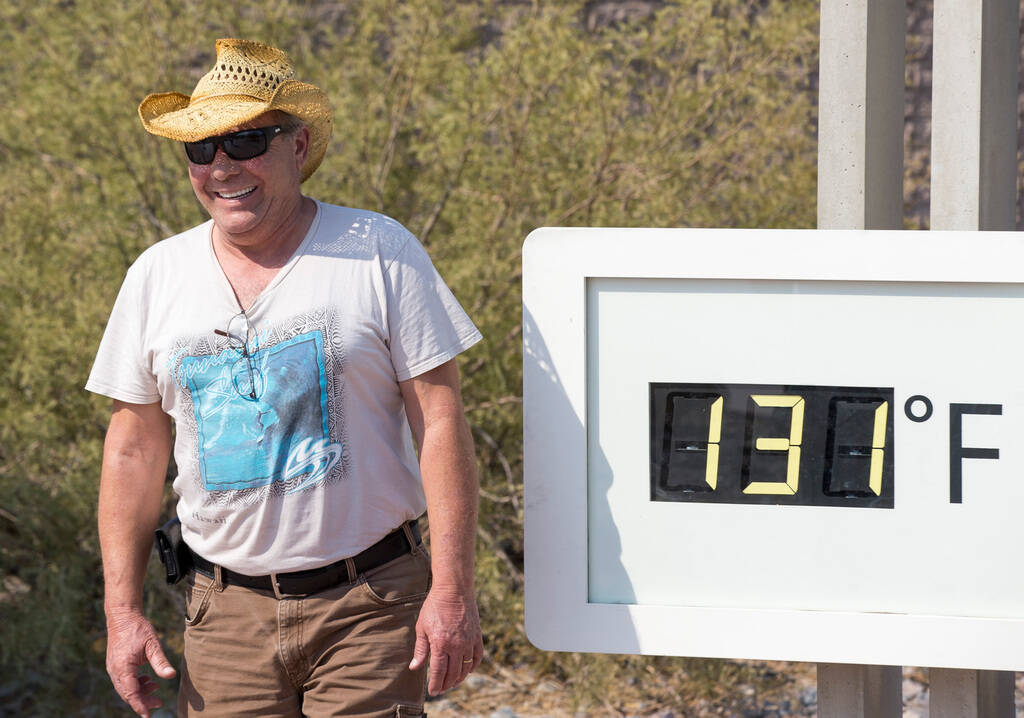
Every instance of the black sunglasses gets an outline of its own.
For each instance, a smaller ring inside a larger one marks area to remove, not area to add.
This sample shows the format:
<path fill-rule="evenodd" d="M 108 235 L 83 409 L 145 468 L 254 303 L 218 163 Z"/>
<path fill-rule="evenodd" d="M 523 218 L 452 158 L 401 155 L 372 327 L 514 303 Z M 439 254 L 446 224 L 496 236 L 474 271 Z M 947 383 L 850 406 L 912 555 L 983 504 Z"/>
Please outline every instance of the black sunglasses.
<path fill-rule="evenodd" d="M 267 151 L 270 143 L 275 136 L 283 131 L 281 126 L 277 125 L 262 128 L 248 129 L 224 135 L 211 137 L 195 142 L 184 142 L 186 154 L 191 162 L 198 164 L 209 164 L 213 162 L 218 147 L 221 147 L 228 157 L 237 161 L 247 160 L 261 155 Z"/>

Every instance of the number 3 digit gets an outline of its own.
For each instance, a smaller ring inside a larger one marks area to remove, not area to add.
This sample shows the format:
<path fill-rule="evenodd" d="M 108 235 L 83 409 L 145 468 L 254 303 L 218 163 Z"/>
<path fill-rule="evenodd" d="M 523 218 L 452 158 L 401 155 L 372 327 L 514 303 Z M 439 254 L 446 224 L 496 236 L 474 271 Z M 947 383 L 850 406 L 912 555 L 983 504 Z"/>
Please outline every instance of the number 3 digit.
<path fill-rule="evenodd" d="M 785 483 L 777 482 L 753 481 L 742 490 L 748 494 L 772 494 L 791 495 L 796 494 L 799 483 L 799 471 L 805 401 L 800 395 L 750 395 L 757 406 L 766 407 L 786 407 L 792 410 L 789 437 L 757 437 L 755 447 L 759 451 L 788 451 L 786 479 Z"/>

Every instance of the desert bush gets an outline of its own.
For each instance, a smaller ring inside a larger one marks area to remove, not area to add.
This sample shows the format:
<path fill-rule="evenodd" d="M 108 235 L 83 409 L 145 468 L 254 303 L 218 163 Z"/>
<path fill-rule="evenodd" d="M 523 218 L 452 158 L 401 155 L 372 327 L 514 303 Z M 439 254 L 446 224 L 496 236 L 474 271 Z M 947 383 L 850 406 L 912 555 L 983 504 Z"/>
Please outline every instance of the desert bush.
<path fill-rule="evenodd" d="M 251 37 L 289 50 L 301 76 L 327 89 L 336 110 L 336 129 L 324 163 L 304 188 L 317 199 L 385 211 L 419 234 L 452 288 L 486 335 L 483 343 L 460 358 L 466 405 L 477 446 L 482 485 L 478 580 L 489 671 L 525 664 L 569 684 L 580 706 L 605 704 L 604 684 L 628 674 L 702 675 L 698 662 L 543 654 L 529 646 L 522 631 L 522 475 L 520 248 L 530 230 L 548 225 L 811 227 L 815 216 L 815 109 L 810 85 L 817 63 L 817 4 L 808 0 L 692 0 L 651 4 L 651 13 L 614 25 L 586 23 L 586 3 L 432 0 L 211 4 L 188 0 L 124 3 L 89 0 L 13 0 L 0 6 L 0 89 L 7 100 L 0 121 L 0 352 L 5 378 L 0 389 L 0 700 L 20 715 L 108 715 L 117 703 L 103 670 L 104 631 L 95 508 L 101 448 L 110 403 L 82 390 L 111 304 L 127 266 L 145 247 L 204 219 L 187 181 L 181 147 L 144 133 L 134 108 L 149 91 L 189 91 L 213 62 L 216 37 Z M 180 650 L 180 597 L 161 585 L 154 558 L 146 601 L 172 652 Z"/>

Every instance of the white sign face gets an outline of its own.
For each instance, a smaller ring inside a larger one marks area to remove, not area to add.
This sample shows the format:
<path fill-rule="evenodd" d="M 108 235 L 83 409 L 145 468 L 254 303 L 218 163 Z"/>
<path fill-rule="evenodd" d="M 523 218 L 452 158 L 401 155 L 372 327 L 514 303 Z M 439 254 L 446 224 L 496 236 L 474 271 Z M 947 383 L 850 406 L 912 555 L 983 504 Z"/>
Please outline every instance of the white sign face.
<path fill-rule="evenodd" d="M 533 233 L 524 247 L 524 400 L 525 404 L 527 631 L 534 644 L 549 649 L 1024 670 L 1024 572 L 1016 568 L 1024 536 L 1024 393 L 1017 331 L 1024 319 L 1024 239 L 1012 233 L 933 233 L 836 231 L 547 229 Z"/>

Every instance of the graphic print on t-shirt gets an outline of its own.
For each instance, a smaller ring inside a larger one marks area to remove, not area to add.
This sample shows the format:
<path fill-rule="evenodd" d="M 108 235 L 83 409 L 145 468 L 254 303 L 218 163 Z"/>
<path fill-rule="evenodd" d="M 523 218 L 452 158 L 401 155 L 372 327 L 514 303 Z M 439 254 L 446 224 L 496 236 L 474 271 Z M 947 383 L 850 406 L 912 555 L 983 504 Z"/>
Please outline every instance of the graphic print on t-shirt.
<path fill-rule="evenodd" d="M 309 317 L 298 318 L 289 331 L 270 331 L 251 341 L 244 354 L 240 347 L 223 345 L 196 347 L 177 353 L 176 377 L 190 399 L 195 426 L 199 476 L 206 492 L 227 492 L 227 497 L 255 499 L 257 495 L 292 493 L 321 484 L 341 462 L 345 452 L 341 442 L 333 441 L 328 397 L 338 389 L 327 379 L 334 374 L 329 371 L 322 326 L 310 326 Z"/>

